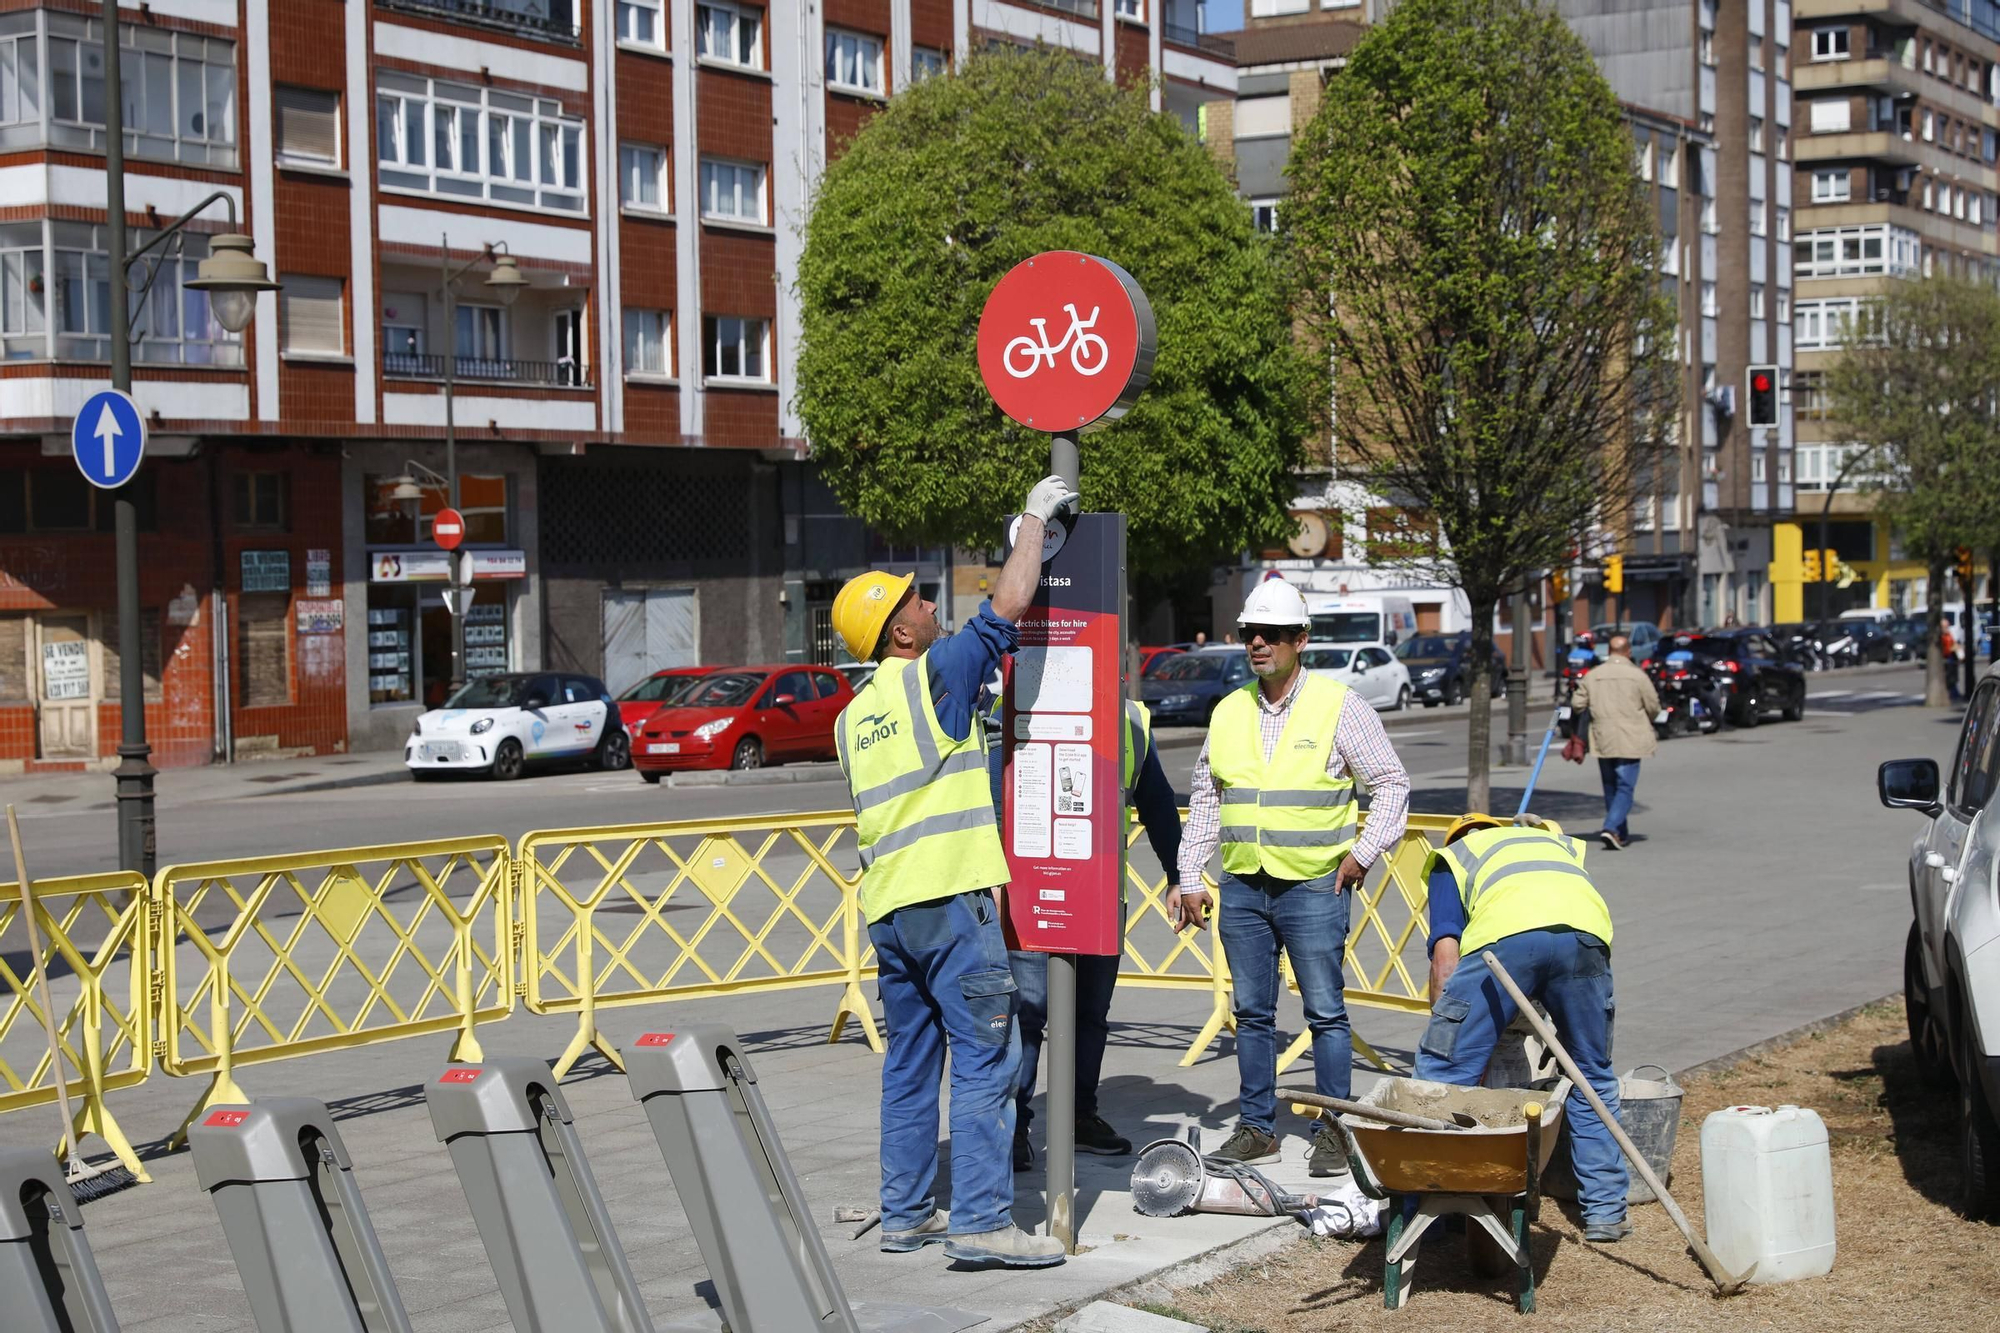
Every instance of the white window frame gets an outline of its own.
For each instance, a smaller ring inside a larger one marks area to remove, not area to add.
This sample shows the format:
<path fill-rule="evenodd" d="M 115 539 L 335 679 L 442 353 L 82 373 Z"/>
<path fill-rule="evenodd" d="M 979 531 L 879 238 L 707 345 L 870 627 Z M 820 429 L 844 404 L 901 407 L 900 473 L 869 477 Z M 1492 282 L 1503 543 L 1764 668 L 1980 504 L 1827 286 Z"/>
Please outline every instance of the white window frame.
<path fill-rule="evenodd" d="M 1264 234 L 1277 234 L 1281 202 L 1278 196 L 1252 198 L 1249 203 L 1252 214 L 1253 229 Z"/>
<path fill-rule="evenodd" d="M 1639 145 L 1638 154 L 1638 171 L 1641 182 L 1652 184 L 1655 177 L 1655 146 L 1652 140 L 1648 139 Z"/>
<path fill-rule="evenodd" d="M 160 261 L 154 284 L 143 306 L 134 301 L 132 359 L 141 364 L 242 368 L 242 338 L 221 328 L 204 293 L 184 287 L 210 252 L 206 233 L 183 232 L 173 248 L 182 250 Z M 111 332 L 106 323 L 109 300 L 109 256 L 101 224 L 52 221 L 42 223 L 45 246 L 43 314 L 47 354 L 57 360 L 109 361 Z M 128 253 L 154 239 L 148 231 L 136 229 L 127 234 Z M 15 353 L 33 348 L 8 348 Z"/>
<path fill-rule="evenodd" d="M 1775 209 L 1775 231 L 1776 239 L 1781 242 L 1789 242 L 1791 238 L 1791 208 L 1779 204 Z"/>
<path fill-rule="evenodd" d="M 1749 152 L 1762 154 L 1765 150 L 1765 122 L 1761 116 L 1749 116 L 1748 121 Z M 1757 43 L 1753 41 L 1752 46 L 1756 47 Z"/>
<path fill-rule="evenodd" d="M 276 161 L 282 165 L 299 165 L 338 170 L 343 166 L 342 146 L 344 137 L 341 113 L 343 98 L 338 90 L 321 89 L 279 84 L 273 88 L 273 150 Z M 331 98 L 334 130 L 332 155 L 323 157 L 307 153 L 286 152 L 283 147 L 283 123 L 288 101 L 303 96 Z"/>
<path fill-rule="evenodd" d="M 302 359 L 345 360 L 348 356 L 344 303 L 344 280 L 337 276 L 285 274 L 280 277 L 280 291 L 278 295 L 280 350 L 284 357 Z M 334 342 L 330 345 L 305 345 L 296 341 L 298 330 L 293 311 L 295 303 L 301 300 L 332 304 Z"/>
<path fill-rule="evenodd" d="M 1144 22 L 1146 17 L 1145 8 L 1145 0 L 1115 0 L 1115 17 L 1134 22 Z"/>
<path fill-rule="evenodd" d="M 391 358 L 407 356 L 421 359 L 428 351 L 428 300 L 422 293 L 384 292 L 381 297 L 380 345 L 385 376 L 394 377 L 424 376 L 420 361 L 406 369 L 391 369 Z M 412 310 L 397 309 L 391 314 L 392 307 L 402 307 L 405 301 L 411 304 Z"/>
<path fill-rule="evenodd" d="M 589 153 L 584 119 L 567 115 L 556 100 L 491 87 L 377 70 L 377 172 L 384 192 L 471 200 L 499 207 L 557 212 L 568 217 L 584 213 L 588 196 Z"/>
<path fill-rule="evenodd" d="M 42 243 L 42 225 L 31 222 L 33 237 L 31 245 L 0 242 L 0 355 L 23 355 L 37 360 L 48 355 L 51 315 L 51 286 L 47 269 L 47 252 Z"/>
<path fill-rule="evenodd" d="M 124 130 L 127 157 L 236 171 L 241 163 L 236 131 L 238 105 L 237 44 L 232 40 L 131 22 L 120 25 L 121 75 L 129 90 Z M 25 11 L 39 46 L 40 105 L 38 121 L 20 120 L 16 131 L 0 137 L 0 151 L 33 146 L 104 151 L 107 141 L 101 106 L 92 119 L 85 104 L 87 60 L 95 58 L 102 98 L 102 23 L 99 19 L 62 11 Z M 21 30 L 11 34 L 20 40 L 29 36 L 22 18 L 7 14 Z M 39 134 L 26 127 L 39 123 Z"/>
<path fill-rule="evenodd" d="M 698 166 L 699 209 L 703 219 L 728 224 L 764 227 L 770 224 L 768 170 L 764 164 L 703 155 Z M 741 212 L 724 212 L 711 209 L 711 182 L 720 183 L 723 172 L 735 173 L 731 178 L 730 198 L 741 200 L 745 194 L 742 176 L 746 173 L 754 175 L 755 215 L 751 216 Z"/>
<path fill-rule="evenodd" d="M 615 22 L 618 44 L 648 51 L 662 51 L 666 49 L 668 20 L 665 0 L 616 0 Z M 653 33 L 651 37 L 640 35 L 638 18 L 645 16 Z"/>
<path fill-rule="evenodd" d="M 885 43 L 879 36 L 851 30 L 828 27 L 824 38 L 826 86 L 833 91 L 873 97 L 885 96 L 887 91 L 884 65 Z"/>
<path fill-rule="evenodd" d="M 950 70 L 950 56 L 945 49 L 917 45 L 912 47 L 911 82 L 917 83 L 948 74 Z"/>
<path fill-rule="evenodd" d="M 454 305 L 454 314 L 457 321 L 470 317 L 471 351 L 460 351 L 457 324 L 449 331 L 451 354 L 457 362 L 503 362 L 513 359 L 511 320 L 509 308 L 502 305 L 459 300 Z M 490 335 L 491 345 L 486 345 Z"/>
<path fill-rule="evenodd" d="M 622 341 L 627 378 L 665 380 L 674 379 L 674 355 L 673 316 L 671 311 L 628 307 L 622 313 Z M 649 347 L 655 355 L 648 357 L 645 353 Z"/>
<path fill-rule="evenodd" d="M 1843 331 L 1855 331 L 1859 342 L 1866 344 L 1875 341 L 1879 334 L 1880 303 L 1877 299 L 1860 297 L 1801 299 L 1793 305 L 1794 350 L 1838 350 L 1848 345 L 1842 336 Z"/>
<path fill-rule="evenodd" d="M 1762 283 L 1754 283 L 1749 285 L 1749 308 L 1750 318 L 1754 320 L 1762 320 L 1765 316 L 1765 289 Z"/>
<path fill-rule="evenodd" d="M 1811 199 L 1813 203 L 1840 203 L 1850 201 L 1852 196 L 1852 179 L 1851 170 L 1843 169 L 1817 170 L 1812 173 L 1811 186 Z"/>
<path fill-rule="evenodd" d="M 671 183 L 671 157 L 667 149 L 660 145 L 632 142 L 627 141 L 619 145 L 619 199 L 621 208 L 653 214 L 668 215 L 672 214 Z M 629 192 L 633 186 L 649 176 L 656 199 L 648 204 Z M 647 156 L 653 159 L 649 170 L 642 159 Z"/>
<path fill-rule="evenodd" d="M 1850 60 L 1851 31 L 1845 26 L 1813 29 L 1811 36 L 1811 60 L 1816 61 Z"/>
<path fill-rule="evenodd" d="M 1717 317 L 1719 313 L 1717 286 L 1716 281 L 1705 280 L 1700 283 L 1700 308 L 1702 316 L 1712 318 Z"/>
<path fill-rule="evenodd" d="M 1850 100 L 1843 98 L 1816 99 L 1809 103 L 1809 124 L 1813 134 L 1850 132 L 1852 126 L 1852 106 Z"/>
<path fill-rule="evenodd" d="M 1248 17 L 1263 18 L 1305 13 L 1309 11 L 1311 0 L 1249 0 Z"/>
<path fill-rule="evenodd" d="M 1749 201 L 1748 216 L 1749 233 L 1753 236 L 1762 237 L 1768 234 L 1768 205 L 1765 199 L 1753 199 Z"/>
<path fill-rule="evenodd" d="M 763 47 L 763 12 L 737 6 L 722 0 L 700 0 L 695 11 L 695 38 L 698 59 L 745 69 L 763 70 L 765 66 Z M 725 38 L 721 54 L 716 49 L 716 36 Z"/>
<path fill-rule="evenodd" d="M 1924 251 L 1919 234 L 1890 224 L 1878 223 L 1834 228 L 1818 228 L 1796 233 L 1794 240 L 1794 270 L 1797 278 L 1809 278 L 1891 275 L 1908 277 L 1917 274 Z"/>
<path fill-rule="evenodd" d="M 705 315 L 703 331 L 703 379 L 706 384 L 725 384 L 766 385 L 773 382 L 771 359 L 771 321 L 762 317 Z M 758 360 L 760 374 L 728 374 L 720 370 L 724 352 L 732 347 L 739 359 L 738 365 L 746 364 L 753 352 Z M 708 369 L 711 359 L 718 370 L 711 374 Z"/>

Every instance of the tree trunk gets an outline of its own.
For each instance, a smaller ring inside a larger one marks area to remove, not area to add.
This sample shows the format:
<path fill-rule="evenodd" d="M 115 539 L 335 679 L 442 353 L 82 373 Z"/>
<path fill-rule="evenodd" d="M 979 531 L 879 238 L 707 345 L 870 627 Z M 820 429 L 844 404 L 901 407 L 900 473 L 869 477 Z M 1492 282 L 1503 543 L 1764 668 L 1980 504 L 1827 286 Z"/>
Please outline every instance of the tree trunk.
<path fill-rule="evenodd" d="M 1496 599 L 1490 596 L 1469 598 L 1471 621 L 1471 659 L 1475 667 L 1471 677 L 1467 762 L 1466 811 L 1483 811 L 1490 809 L 1490 769 L 1492 754 L 1491 673 L 1493 669 L 1493 623 Z"/>
<path fill-rule="evenodd" d="M 1925 702 L 1926 707 L 1945 707 L 1949 703 L 1944 673 L 1946 666 L 1942 653 L 1941 635 L 1942 619 L 1942 591 L 1945 585 L 1947 566 L 1941 561 L 1933 560 L 1927 568 L 1927 580 Z"/>

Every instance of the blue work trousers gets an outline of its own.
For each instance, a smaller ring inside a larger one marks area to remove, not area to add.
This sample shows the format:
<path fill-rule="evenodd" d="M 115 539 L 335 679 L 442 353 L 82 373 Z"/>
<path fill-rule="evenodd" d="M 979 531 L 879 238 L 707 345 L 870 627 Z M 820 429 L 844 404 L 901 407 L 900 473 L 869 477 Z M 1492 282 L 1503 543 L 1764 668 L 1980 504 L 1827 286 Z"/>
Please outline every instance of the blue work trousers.
<path fill-rule="evenodd" d="M 1615 1007 L 1608 947 L 1588 936 L 1569 930 L 1535 930 L 1504 937 L 1488 946 L 1522 991 L 1547 1009 L 1570 1056 L 1615 1117 L 1619 1110 L 1619 1089 L 1611 1054 Z M 1464 957 L 1447 982 L 1420 1043 L 1415 1077 L 1468 1086 L 1480 1081 L 1499 1035 L 1516 1016 L 1517 1006 L 1477 953 Z M 1626 1217 L 1629 1180 L 1625 1160 L 1606 1126 L 1580 1091 L 1572 1091 L 1565 1105 L 1579 1201 L 1586 1222 L 1616 1222 Z"/>
<path fill-rule="evenodd" d="M 1603 790 L 1606 812 L 1602 827 L 1615 833 L 1622 839 L 1629 837 L 1628 819 L 1633 806 L 1635 790 L 1641 763 L 1638 759 L 1599 758 L 1598 762 Z"/>
<path fill-rule="evenodd" d="M 877 955 L 888 1048 L 882 1075 L 880 1154 L 882 1227 L 885 1233 L 914 1229 L 928 1219 L 936 1205 L 940 1086 L 948 1049 L 951 1057 L 951 1234 L 977 1234 L 1011 1225 L 1014 1090 L 1021 1048 L 1015 1017 L 1016 987 L 993 894 L 981 890 L 899 909 L 870 925 L 869 934 Z"/>
<path fill-rule="evenodd" d="M 1078 955 L 1077 959 L 1075 1115 L 1080 1121 L 1098 1113 L 1097 1091 L 1108 1037 L 1108 1015 L 1121 959 L 1117 956 Z M 1016 984 L 1022 1052 L 1016 1086 L 1016 1131 L 1025 1133 L 1032 1119 L 1030 1105 L 1035 1089 L 1047 1022 L 1048 996 L 1048 954 L 1038 952 L 1010 951 L 1009 959 Z"/>
<path fill-rule="evenodd" d="M 1335 891 L 1337 872 L 1301 882 L 1259 874 L 1238 876 L 1224 872 L 1220 884 L 1219 931 L 1233 983 L 1242 1124 L 1275 1134 L 1277 1040 L 1274 1013 L 1281 986 L 1280 955 L 1288 956 L 1301 993 L 1312 1044 L 1316 1092 L 1347 1099 L 1352 1085 L 1352 1029 L 1344 1003 L 1342 967 L 1349 920 L 1349 894 Z"/>

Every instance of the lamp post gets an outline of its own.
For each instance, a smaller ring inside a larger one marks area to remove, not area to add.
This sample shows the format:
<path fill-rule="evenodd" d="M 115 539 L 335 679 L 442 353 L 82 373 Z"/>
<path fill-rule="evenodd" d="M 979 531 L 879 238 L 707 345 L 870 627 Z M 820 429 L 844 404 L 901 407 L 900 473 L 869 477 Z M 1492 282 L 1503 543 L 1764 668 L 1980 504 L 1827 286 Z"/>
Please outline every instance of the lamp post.
<path fill-rule="evenodd" d="M 456 307 L 456 281 L 481 263 L 491 260 L 493 267 L 482 285 L 506 307 L 511 307 L 522 289 L 530 285 L 503 241 L 484 245 L 480 254 L 454 270 L 451 266 L 448 235 L 441 238 L 441 290 L 449 348 L 443 359 L 444 380 L 447 504 L 456 511 L 461 500 L 455 454 L 455 421 Z M 453 625 L 449 693 L 455 693 L 465 683 L 464 660 L 464 626 L 467 607 L 460 576 L 460 559 L 454 551 L 449 565 L 450 595 L 447 602 Z"/>
<path fill-rule="evenodd" d="M 211 256 L 200 263 L 197 279 L 182 286 L 207 293 L 215 320 L 231 333 L 241 333 L 253 316 L 258 292 L 276 290 L 249 237 L 236 232 L 237 215 L 233 198 L 220 190 L 180 217 L 135 253 L 128 254 L 125 205 L 119 0 L 103 0 L 106 149 L 108 315 L 113 389 L 131 392 L 131 316 L 128 297 L 129 266 L 164 247 L 177 236 L 184 251 L 184 226 L 218 199 L 226 204 L 232 231 L 211 238 Z M 136 508 L 122 492 L 115 493 L 115 566 L 120 666 L 119 696 L 121 713 L 120 762 L 115 771 L 119 864 L 151 877 L 156 868 L 154 770 L 145 728 L 139 598 Z M 147 264 L 139 291 L 142 307 L 158 271 L 158 259 Z"/>

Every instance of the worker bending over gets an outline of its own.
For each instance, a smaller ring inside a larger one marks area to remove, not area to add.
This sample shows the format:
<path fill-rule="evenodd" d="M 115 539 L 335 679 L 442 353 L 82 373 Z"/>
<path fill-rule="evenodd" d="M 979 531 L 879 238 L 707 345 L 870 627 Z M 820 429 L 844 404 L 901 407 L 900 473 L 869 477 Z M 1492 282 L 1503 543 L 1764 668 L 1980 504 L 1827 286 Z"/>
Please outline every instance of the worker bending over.
<path fill-rule="evenodd" d="M 1614 1004 L 1610 957 L 1612 926 L 1607 906 L 1584 869 L 1585 845 L 1529 814 L 1512 826 L 1480 813 L 1458 819 L 1425 864 L 1429 889 L 1432 1016 L 1421 1041 L 1414 1072 L 1417 1078 L 1470 1086 L 1479 1083 L 1498 1038 L 1518 1009 L 1480 955 L 1490 949 L 1526 995 L 1546 1009 L 1573 1060 L 1615 1117 L 1619 1107 L 1619 1087 L 1611 1062 Z M 1626 1202 L 1629 1184 L 1626 1164 L 1607 1127 L 1580 1091 L 1572 1091 L 1566 1101 L 1573 1166 L 1588 1241 L 1611 1244 L 1631 1234 Z"/>

